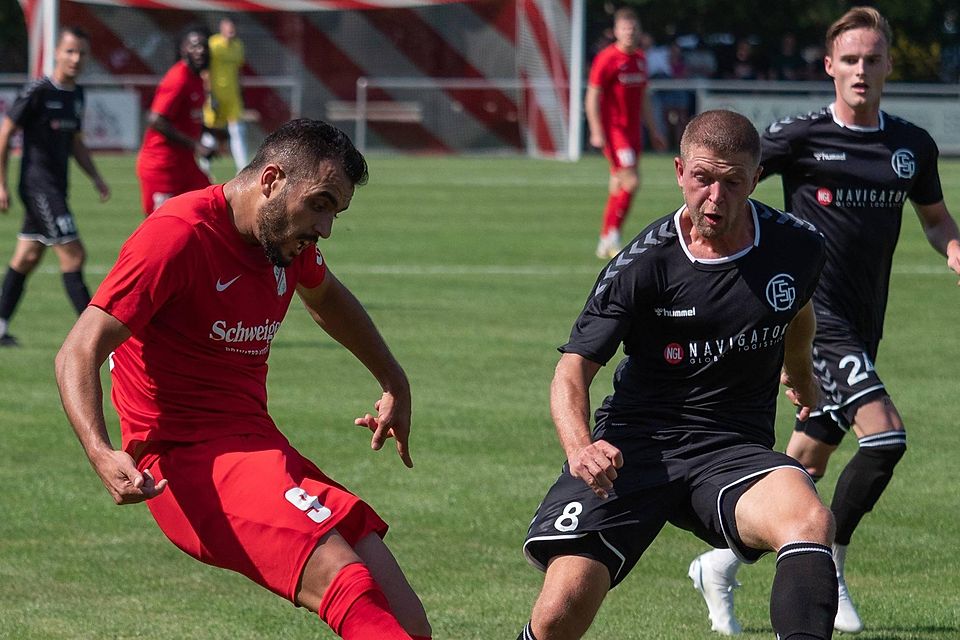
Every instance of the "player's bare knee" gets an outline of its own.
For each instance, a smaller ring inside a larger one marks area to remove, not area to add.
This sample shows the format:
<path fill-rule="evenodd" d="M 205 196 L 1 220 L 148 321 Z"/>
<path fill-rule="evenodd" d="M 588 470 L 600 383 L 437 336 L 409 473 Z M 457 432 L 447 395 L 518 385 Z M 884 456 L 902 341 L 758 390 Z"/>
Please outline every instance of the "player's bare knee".
<path fill-rule="evenodd" d="M 827 465 L 828 460 L 825 460 L 821 463 L 805 465 L 805 470 L 815 482 L 819 481 L 826 473 Z"/>
<path fill-rule="evenodd" d="M 56 252 L 58 256 L 61 271 L 65 273 L 78 271 L 82 269 L 86 258 L 86 253 L 82 244 L 78 243 L 71 243 L 56 248 Z"/>
<path fill-rule="evenodd" d="M 27 249 L 18 249 L 14 255 L 10 262 L 10 267 L 19 272 L 25 274 L 32 272 L 39 262 L 43 254 L 43 249 L 40 247 L 31 247 Z"/>
<path fill-rule="evenodd" d="M 316 613 L 325 593 L 339 572 L 347 565 L 363 561 L 353 551 L 352 547 L 334 530 L 322 537 L 305 564 L 300 579 L 295 596 L 296 603 Z"/>
<path fill-rule="evenodd" d="M 791 530 L 785 537 L 791 540 L 801 540 L 828 545 L 832 544 L 835 530 L 834 517 L 830 509 L 818 502 L 800 512 L 790 528 Z"/>
<path fill-rule="evenodd" d="M 592 622 L 595 613 L 583 612 L 570 601 L 562 598 L 544 598 L 542 593 L 534 609 L 531 622 L 537 640 L 576 640 L 580 638 Z"/>

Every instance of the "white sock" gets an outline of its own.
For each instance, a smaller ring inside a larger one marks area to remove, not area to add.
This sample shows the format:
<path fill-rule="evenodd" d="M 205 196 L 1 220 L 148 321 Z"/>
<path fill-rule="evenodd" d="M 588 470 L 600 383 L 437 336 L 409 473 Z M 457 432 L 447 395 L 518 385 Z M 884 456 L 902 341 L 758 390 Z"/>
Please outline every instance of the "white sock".
<path fill-rule="evenodd" d="M 4 319 L 0 319 L 0 336 L 2 336 L 6 335 L 6 333 L 8 325 L 8 320 Z"/>
<path fill-rule="evenodd" d="M 832 551 L 834 562 L 836 566 L 837 576 L 842 578 L 844 574 L 844 567 L 847 550 L 847 545 L 833 544 L 832 547 Z"/>
<path fill-rule="evenodd" d="M 243 122 L 237 121 L 228 123 L 228 128 L 230 143 L 231 154 L 235 163 L 237 172 L 243 169 L 248 162 L 245 135 L 245 126 Z"/>

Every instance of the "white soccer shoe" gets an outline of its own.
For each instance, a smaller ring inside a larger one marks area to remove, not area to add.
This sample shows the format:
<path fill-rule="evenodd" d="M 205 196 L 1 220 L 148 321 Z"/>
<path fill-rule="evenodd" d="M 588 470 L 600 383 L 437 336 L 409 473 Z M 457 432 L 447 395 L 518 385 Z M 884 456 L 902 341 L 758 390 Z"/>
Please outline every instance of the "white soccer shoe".
<path fill-rule="evenodd" d="M 742 630 L 741 626 L 735 616 L 733 590 L 740 586 L 739 582 L 726 576 L 722 571 L 718 571 L 712 566 L 710 552 L 706 552 L 693 560 L 688 569 L 688 575 L 693 582 L 694 586 L 702 595 L 707 605 L 712 630 L 724 635 L 729 636 L 740 634 Z"/>
<path fill-rule="evenodd" d="M 611 230 L 601 237 L 597 245 L 596 254 L 599 259 L 609 260 L 616 256 L 621 251 L 620 236 L 619 231 Z"/>
<path fill-rule="evenodd" d="M 856 634 L 861 632 L 864 627 L 852 600 L 842 575 L 838 579 L 839 588 L 838 589 L 838 609 L 834 624 L 835 630 L 851 634 Z"/>

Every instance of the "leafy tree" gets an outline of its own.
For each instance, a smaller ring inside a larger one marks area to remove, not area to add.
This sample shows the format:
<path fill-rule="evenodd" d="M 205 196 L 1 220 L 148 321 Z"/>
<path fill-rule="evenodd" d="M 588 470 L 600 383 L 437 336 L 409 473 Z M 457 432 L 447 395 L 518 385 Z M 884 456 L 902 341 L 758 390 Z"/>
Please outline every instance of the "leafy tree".
<path fill-rule="evenodd" d="M 0 0 L 0 73 L 21 73 L 26 71 L 27 65 L 27 37 L 23 14 L 17 0 Z"/>

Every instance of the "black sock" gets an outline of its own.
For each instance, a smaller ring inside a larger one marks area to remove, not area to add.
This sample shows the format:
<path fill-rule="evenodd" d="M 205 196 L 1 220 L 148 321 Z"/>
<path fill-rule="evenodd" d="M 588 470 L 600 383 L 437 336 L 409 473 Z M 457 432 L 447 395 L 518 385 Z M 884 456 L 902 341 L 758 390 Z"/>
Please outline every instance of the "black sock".
<path fill-rule="evenodd" d="M 827 640 L 832 637 L 834 620 L 836 616 L 838 600 L 838 581 L 830 547 L 812 542 L 792 542 L 783 546 L 778 553 L 776 571 L 771 592 L 770 617 L 772 625 L 780 640 Z"/>
<path fill-rule="evenodd" d="M 836 522 L 835 543 L 848 546 L 854 531 L 865 514 L 872 510 L 892 477 L 894 468 L 906 450 L 906 431 L 889 431 L 861 438 L 859 451 L 851 458 L 839 477 L 831 505 Z"/>
<path fill-rule="evenodd" d="M 537 640 L 532 630 L 532 621 L 527 623 L 527 624 L 518 636 L 516 640 Z"/>
<path fill-rule="evenodd" d="M 0 292 L 0 319 L 9 320 L 12 316 L 23 294 L 26 278 L 27 276 L 9 267 L 6 273 Z"/>
<path fill-rule="evenodd" d="M 90 295 L 83 279 L 82 271 L 77 271 L 73 272 L 62 272 L 63 283 L 68 296 L 74 307 L 78 315 L 86 308 L 90 301 Z"/>

